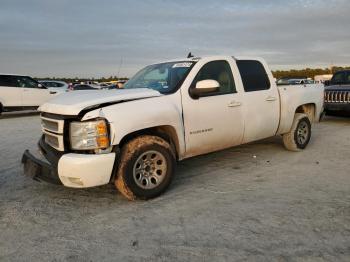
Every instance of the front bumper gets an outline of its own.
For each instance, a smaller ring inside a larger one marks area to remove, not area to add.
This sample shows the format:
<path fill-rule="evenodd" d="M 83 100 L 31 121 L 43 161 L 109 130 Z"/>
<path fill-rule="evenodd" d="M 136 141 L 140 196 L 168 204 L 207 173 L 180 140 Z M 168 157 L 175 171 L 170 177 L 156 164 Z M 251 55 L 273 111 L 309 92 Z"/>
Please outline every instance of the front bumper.
<path fill-rule="evenodd" d="M 345 111 L 350 112 L 350 103 L 333 103 L 325 102 L 324 107 L 326 111 Z"/>
<path fill-rule="evenodd" d="M 112 175 L 116 156 L 116 153 L 100 154 L 78 154 L 72 153 L 62 154 L 58 154 L 54 149 L 50 147 L 41 139 L 39 142 L 39 148 L 49 163 L 46 162 L 39 159 L 34 156 L 27 150 L 23 154 L 22 159 L 24 174 L 34 179 L 34 180 L 43 181 L 55 184 L 62 184 L 68 187 L 81 188 L 92 187 L 107 184 L 109 183 Z"/>
<path fill-rule="evenodd" d="M 25 150 L 25 151 L 22 157 L 22 161 L 21 161 L 23 165 L 24 175 L 28 176 L 38 181 L 43 181 L 54 184 L 61 185 L 63 185 L 62 184 L 58 176 L 57 172 L 53 166 L 37 158 L 30 153 L 29 150 Z"/>
<path fill-rule="evenodd" d="M 98 186 L 103 185 L 109 183 L 112 175 L 115 158 L 116 153 L 100 154 L 78 154 L 70 153 L 62 156 L 58 163 L 58 174 L 59 178 L 64 185 L 68 187 L 80 188 L 84 188 Z"/>

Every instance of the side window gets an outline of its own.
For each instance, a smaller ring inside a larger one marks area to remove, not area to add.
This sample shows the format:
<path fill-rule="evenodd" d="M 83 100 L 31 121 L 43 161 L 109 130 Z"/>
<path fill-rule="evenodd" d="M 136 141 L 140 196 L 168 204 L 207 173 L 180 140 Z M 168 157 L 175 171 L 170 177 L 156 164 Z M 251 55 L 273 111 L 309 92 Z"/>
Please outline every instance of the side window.
<path fill-rule="evenodd" d="M 44 86 L 49 87 L 57 87 L 57 84 L 54 82 L 43 82 Z"/>
<path fill-rule="evenodd" d="M 12 76 L 4 75 L 0 75 L 0 86 L 9 87 L 16 87 L 16 84 Z"/>
<path fill-rule="evenodd" d="M 20 76 L 16 76 L 15 78 L 14 76 L 15 84 L 17 87 L 26 88 L 38 88 L 38 83 L 34 80 L 28 77 Z"/>
<path fill-rule="evenodd" d="M 254 91 L 267 90 L 270 88 L 270 82 L 267 74 L 264 67 L 263 66 L 259 61 L 253 60 L 239 60 L 238 59 L 237 64 L 242 80 L 245 92 L 250 92 Z"/>
<path fill-rule="evenodd" d="M 194 88 L 197 82 L 204 80 L 216 80 L 220 85 L 219 90 L 212 93 L 207 94 L 207 96 L 220 95 L 224 94 L 235 93 L 236 91 L 235 85 L 232 73 L 230 66 L 228 62 L 223 60 L 215 61 L 209 62 L 202 67 L 195 78 L 190 88 Z"/>

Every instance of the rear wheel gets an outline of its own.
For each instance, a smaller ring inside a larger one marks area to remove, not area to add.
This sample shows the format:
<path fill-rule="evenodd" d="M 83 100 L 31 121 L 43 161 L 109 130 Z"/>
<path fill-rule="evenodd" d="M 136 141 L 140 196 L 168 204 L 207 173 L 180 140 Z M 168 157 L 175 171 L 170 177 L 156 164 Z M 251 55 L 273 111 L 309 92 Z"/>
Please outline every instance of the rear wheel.
<path fill-rule="evenodd" d="M 176 163 L 175 159 L 175 155 L 170 145 L 164 140 L 156 136 L 145 135 L 136 138 L 127 143 L 122 149 L 120 162 L 116 177 L 115 184 L 116 188 L 126 197 L 130 200 L 139 199 L 149 199 L 158 196 L 165 191 L 171 182 L 173 176 Z"/>
<path fill-rule="evenodd" d="M 306 114 L 300 113 L 296 113 L 294 119 L 290 132 L 283 135 L 283 139 L 284 145 L 288 150 L 293 151 L 300 151 L 305 148 L 308 144 L 310 140 L 311 136 L 311 124 L 309 119 Z"/>

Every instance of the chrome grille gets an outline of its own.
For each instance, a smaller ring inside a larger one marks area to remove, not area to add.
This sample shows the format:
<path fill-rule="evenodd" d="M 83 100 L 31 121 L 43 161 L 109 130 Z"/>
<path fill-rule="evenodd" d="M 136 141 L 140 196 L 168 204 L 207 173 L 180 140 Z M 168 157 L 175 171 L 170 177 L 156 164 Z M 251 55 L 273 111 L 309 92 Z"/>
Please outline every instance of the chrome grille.
<path fill-rule="evenodd" d="M 59 134 L 63 134 L 64 120 L 59 120 L 45 117 L 41 116 L 41 121 L 42 129 L 44 129 L 50 132 L 56 133 Z"/>
<path fill-rule="evenodd" d="M 44 129 L 52 131 L 57 133 L 58 131 L 58 123 L 56 122 L 51 121 L 46 119 L 42 119 L 42 126 Z"/>
<path fill-rule="evenodd" d="M 350 103 L 350 91 L 325 91 L 325 102 L 330 103 Z"/>
<path fill-rule="evenodd" d="M 45 136 L 45 142 L 50 145 L 56 148 L 60 147 L 59 146 L 59 141 L 58 137 L 46 133 Z"/>
<path fill-rule="evenodd" d="M 41 116 L 41 124 L 45 139 L 45 142 L 52 147 L 60 151 L 64 151 L 64 141 L 63 137 L 64 131 L 64 120 L 60 120 Z"/>

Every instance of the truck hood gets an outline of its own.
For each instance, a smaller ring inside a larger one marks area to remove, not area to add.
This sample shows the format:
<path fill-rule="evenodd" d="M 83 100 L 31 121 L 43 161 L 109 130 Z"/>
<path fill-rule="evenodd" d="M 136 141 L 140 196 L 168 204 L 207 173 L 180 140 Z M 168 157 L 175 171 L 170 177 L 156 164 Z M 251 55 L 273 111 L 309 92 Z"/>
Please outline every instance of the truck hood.
<path fill-rule="evenodd" d="M 101 106 L 130 101 L 144 98 L 148 98 L 152 97 L 161 96 L 159 92 L 151 89 L 143 88 L 137 89 L 97 90 L 74 91 L 65 93 L 57 96 L 47 102 L 39 107 L 39 111 L 44 112 L 56 114 L 67 115 L 77 115 L 83 110 L 94 108 Z"/>

